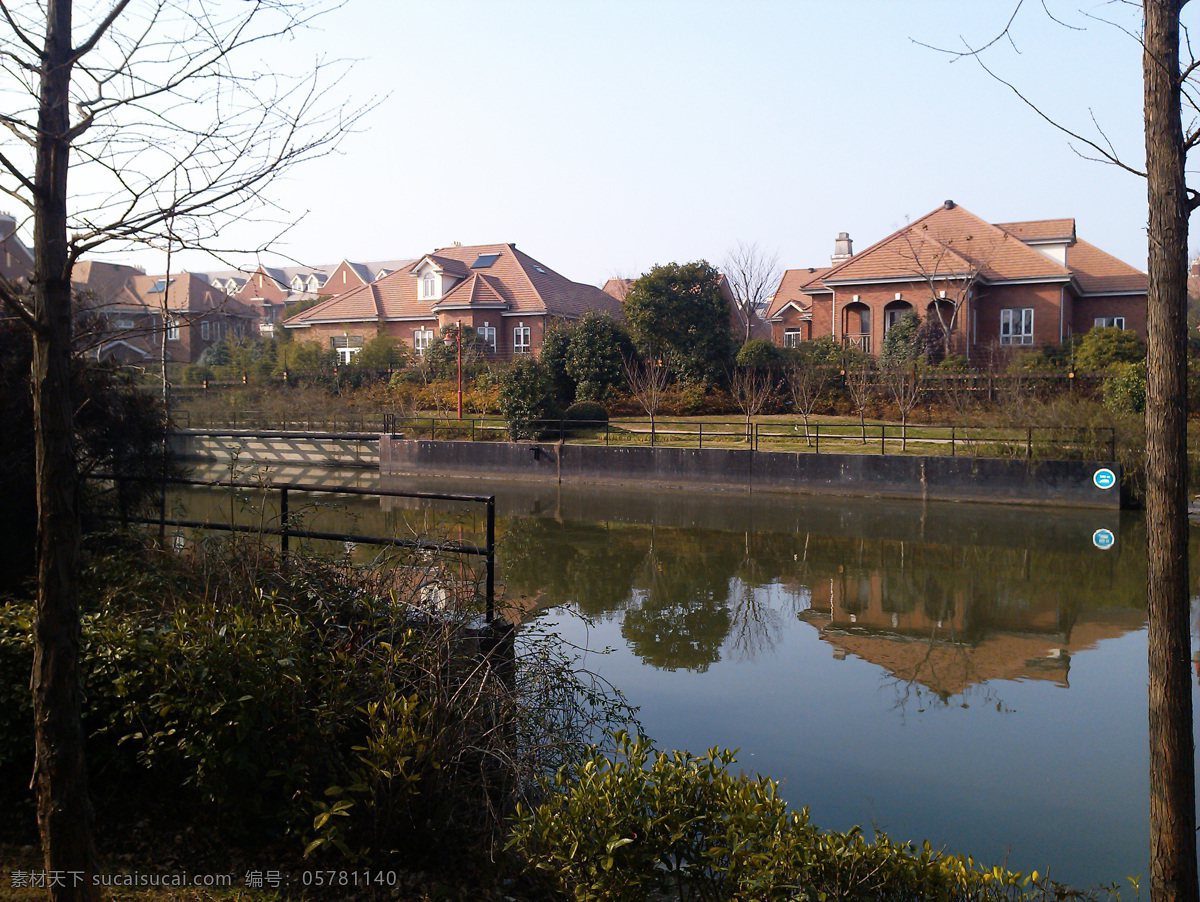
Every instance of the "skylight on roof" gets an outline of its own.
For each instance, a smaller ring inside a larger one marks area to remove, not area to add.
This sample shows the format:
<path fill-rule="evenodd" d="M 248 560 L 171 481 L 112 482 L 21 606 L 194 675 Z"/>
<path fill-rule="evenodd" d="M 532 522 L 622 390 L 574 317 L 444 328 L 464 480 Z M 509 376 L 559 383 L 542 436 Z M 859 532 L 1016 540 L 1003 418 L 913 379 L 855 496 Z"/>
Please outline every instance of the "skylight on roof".
<path fill-rule="evenodd" d="M 489 267 L 497 260 L 500 255 L 499 253 L 480 253 L 471 265 L 471 268 L 485 268 Z"/>
<path fill-rule="evenodd" d="M 148 293 L 159 293 L 163 292 L 167 285 L 176 281 L 173 278 L 168 280 L 167 279 L 159 278 L 154 284 Z"/>
<path fill-rule="evenodd" d="M 546 273 L 546 270 L 539 265 L 535 264 L 534 263 L 534 268 L 540 273 Z"/>

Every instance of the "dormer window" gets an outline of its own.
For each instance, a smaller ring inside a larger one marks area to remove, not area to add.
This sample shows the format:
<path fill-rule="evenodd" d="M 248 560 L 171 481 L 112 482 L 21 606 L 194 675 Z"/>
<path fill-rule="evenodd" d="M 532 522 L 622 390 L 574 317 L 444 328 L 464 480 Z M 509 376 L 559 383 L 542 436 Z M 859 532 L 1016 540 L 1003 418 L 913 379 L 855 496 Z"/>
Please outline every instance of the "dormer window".
<path fill-rule="evenodd" d="M 422 297 L 427 298 L 431 298 L 435 297 L 435 290 L 436 280 L 433 272 L 426 272 L 422 280 Z"/>

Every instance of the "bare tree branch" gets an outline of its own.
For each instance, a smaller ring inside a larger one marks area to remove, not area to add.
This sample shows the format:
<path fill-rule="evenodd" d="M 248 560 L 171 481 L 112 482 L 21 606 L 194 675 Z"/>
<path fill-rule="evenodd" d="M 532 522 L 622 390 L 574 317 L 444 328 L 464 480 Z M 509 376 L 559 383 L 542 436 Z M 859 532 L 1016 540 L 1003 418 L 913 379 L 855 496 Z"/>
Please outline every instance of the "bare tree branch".
<path fill-rule="evenodd" d="M 751 340 L 754 321 L 759 318 L 758 310 L 763 306 L 778 284 L 781 276 L 777 254 L 767 255 L 761 251 L 756 243 L 748 244 L 740 242 L 728 253 L 722 269 L 733 294 L 736 308 L 741 320 L 742 342 Z"/>

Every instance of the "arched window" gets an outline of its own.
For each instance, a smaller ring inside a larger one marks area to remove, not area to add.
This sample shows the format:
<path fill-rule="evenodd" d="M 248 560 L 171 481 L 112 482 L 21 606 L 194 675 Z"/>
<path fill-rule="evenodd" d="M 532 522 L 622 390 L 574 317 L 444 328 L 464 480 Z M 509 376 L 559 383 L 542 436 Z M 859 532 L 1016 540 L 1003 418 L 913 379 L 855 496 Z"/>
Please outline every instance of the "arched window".
<path fill-rule="evenodd" d="M 885 335 L 906 313 L 916 313 L 913 305 L 902 299 L 897 299 L 887 304 L 884 309 L 884 331 Z"/>
<path fill-rule="evenodd" d="M 434 297 L 435 291 L 435 278 L 433 272 L 427 272 L 423 278 L 423 297 L 428 298 Z"/>

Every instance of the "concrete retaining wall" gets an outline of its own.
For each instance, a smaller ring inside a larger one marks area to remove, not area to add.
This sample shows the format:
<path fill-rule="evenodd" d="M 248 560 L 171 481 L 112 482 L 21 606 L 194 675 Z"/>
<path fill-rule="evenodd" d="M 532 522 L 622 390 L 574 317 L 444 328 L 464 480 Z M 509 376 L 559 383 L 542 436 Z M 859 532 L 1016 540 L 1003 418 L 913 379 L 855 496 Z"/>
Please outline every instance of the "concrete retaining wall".
<path fill-rule="evenodd" d="M 177 457 L 185 460 L 228 461 L 235 458 L 242 463 L 299 464 L 315 467 L 377 467 L 379 463 L 378 436 L 367 434 L 359 436 L 328 436 L 288 433 L 269 434 L 231 431 L 227 433 L 178 432 L 172 436 L 172 449 Z"/>
<path fill-rule="evenodd" d="M 383 436 L 378 449 L 382 474 L 519 479 L 567 483 L 695 488 L 734 491 L 810 493 L 931 500 L 980 501 L 998 503 L 1089 507 L 1119 509 L 1121 468 L 1115 463 L 901 455 L 811 453 L 722 449 L 690 449 L 527 443 L 403 440 Z M 1100 467 L 1110 468 L 1117 478 L 1114 487 L 1101 490 L 1092 480 Z"/>

